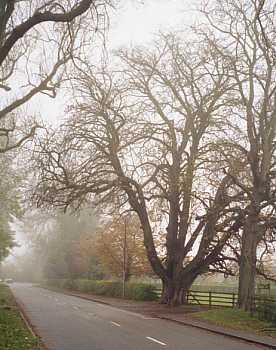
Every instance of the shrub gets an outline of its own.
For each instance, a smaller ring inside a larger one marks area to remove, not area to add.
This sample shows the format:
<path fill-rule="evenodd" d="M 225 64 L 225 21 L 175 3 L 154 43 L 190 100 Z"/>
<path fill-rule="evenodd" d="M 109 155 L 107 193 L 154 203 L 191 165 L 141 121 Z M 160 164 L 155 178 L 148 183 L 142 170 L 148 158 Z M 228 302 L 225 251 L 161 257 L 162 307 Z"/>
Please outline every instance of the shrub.
<path fill-rule="evenodd" d="M 52 279 L 47 281 L 47 285 L 54 287 L 68 289 L 88 293 L 104 296 L 120 298 L 122 297 L 122 291 L 123 289 L 122 282 L 108 281 L 99 281 L 83 279 L 71 280 Z M 126 283 L 125 288 L 125 296 L 127 299 L 131 299 L 139 301 L 150 301 L 157 300 L 158 298 L 156 287 L 150 284 L 142 283 Z"/>
<path fill-rule="evenodd" d="M 70 279 L 66 279 L 66 281 L 65 279 L 62 285 L 62 289 L 63 288 L 71 290 L 76 290 L 77 288 L 77 284 L 75 280 Z"/>
<path fill-rule="evenodd" d="M 66 280 L 64 279 L 48 279 L 44 281 L 43 280 L 42 285 L 53 287 L 59 288 L 63 288 L 63 286 Z"/>
<path fill-rule="evenodd" d="M 125 293 L 127 298 L 135 300 L 148 301 L 153 301 L 158 299 L 158 296 L 157 291 L 155 286 L 149 284 L 135 283 L 130 283 L 126 285 L 126 288 Z"/>

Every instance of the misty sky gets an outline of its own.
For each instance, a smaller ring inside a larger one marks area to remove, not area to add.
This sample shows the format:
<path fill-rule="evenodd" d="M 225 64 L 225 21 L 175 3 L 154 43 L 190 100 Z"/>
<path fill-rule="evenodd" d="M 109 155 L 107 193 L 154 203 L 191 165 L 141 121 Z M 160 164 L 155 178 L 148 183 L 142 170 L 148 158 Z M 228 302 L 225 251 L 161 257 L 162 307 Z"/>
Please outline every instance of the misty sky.
<path fill-rule="evenodd" d="M 195 14 L 192 10 L 199 1 L 167 0 L 149 0 L 136 3 L 132 0 L 127 2 L 127 4 L 118 11 L 111 23 L 110 33 L 109 37 L 111 46 L 114 47 L 128 45 L 142 44 L 152 39 L 154 34 L 159 30 L 173 30 L 182 27 L 186 24 L 191 24 L 191 19 L 194 18 Z"/>
<path fill-rule="evenodd" d="M 183 29 L 192 24 L 198 15 L 195 11 L 196 7 L 200 4 L 200 0 L 192 0 L 188 1 L 180 0 L 129 0 L 127 1 L 121 1 L 121 5 L 109 14 L 110 20 L 106 46 L 108 51 L 114 50 L 124 46 L 131 47 L 143 44 L 148 43 L 154 39 L 154 35 L 160 31 L 167 31 L 179 29 Z M 40 114 L 43 119 L 56 124 L 64 115 L 64 111 L 66 104 L 66 97 L 61 92 L 56 99 L 52 99 L 40 94 L 34 98 L 30 104 L 30 110 L 36 114 Z"/>

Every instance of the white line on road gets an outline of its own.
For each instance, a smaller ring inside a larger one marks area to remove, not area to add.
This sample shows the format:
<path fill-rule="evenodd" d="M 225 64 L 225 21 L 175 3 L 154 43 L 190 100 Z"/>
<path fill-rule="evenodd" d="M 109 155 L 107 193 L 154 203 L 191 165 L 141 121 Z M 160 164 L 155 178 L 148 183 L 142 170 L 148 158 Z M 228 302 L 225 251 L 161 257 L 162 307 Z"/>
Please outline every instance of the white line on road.
<path fill-rule="evenodd" d="M 80 308 L 77 306 L 73 306 L 74 309 L 78 310 Z"/>
<path fill-rule="evenodd" d="M 159 344 L 163 346 L 166 346 L 166 344 L 154 338 L 150 337 L 146 337 L 146 339 L 150 340 Z"/>
<path fill-rule="evenodd" d="M 116 323 L 117 322 L 110 321 L 110 323 L 118 327 L 120 327 L 120 324 Z"/>

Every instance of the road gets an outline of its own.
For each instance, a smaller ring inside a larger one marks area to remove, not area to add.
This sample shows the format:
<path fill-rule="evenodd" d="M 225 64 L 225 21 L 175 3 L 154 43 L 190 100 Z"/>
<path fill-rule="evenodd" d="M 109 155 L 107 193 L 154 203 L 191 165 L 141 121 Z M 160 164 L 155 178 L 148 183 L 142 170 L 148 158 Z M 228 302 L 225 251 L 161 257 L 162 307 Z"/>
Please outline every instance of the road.
<path fill-rule="evenodd" d="M 160 349 L 169 350 L 249 350 L 265 349 L 256 346 L 228 338 L 163 320 L 151 318 L 109 306 L 35 287 L 30 284 L 13 283 L 11 288 L 16 298 L 24 308 L 27 315 L 46 345 L 51 350 L 156 350 Z"/>

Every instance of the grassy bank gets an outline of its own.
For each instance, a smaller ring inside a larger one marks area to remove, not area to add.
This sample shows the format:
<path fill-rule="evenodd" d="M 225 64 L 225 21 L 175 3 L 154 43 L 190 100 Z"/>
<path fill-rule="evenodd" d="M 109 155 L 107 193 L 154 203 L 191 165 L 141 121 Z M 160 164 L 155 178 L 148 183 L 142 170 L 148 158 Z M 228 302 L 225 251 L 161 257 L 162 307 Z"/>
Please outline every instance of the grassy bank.
<path fill-rule="evenodd" d="M 33 336 L 26 327 L 20 315 L 19 311 L 16 306 L 14 299 L 8 287 L 0 283 L 0 350 L 30 350 L 41 349 L 38 343 L 38 339 L 33 337 Z"/>
<path fill-rule="evenodd" d="M 213 324 L 224 327 L 234 329 L 232 330 L 244 331 L 257 334 L 258 335 L 268 335 L 276 337 L 276 328 L 271 323 L 264 321 L 259 320 L 256 316 L 252 316 L 248 313 L 241 310 L 236 309 L 224 308 L 219 309 L 215 309 L 194 313 L 192 315 L 195 319 L 206 321 Z"/>

